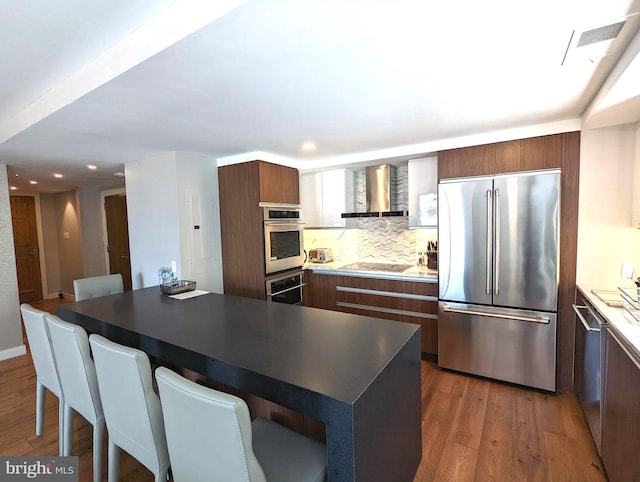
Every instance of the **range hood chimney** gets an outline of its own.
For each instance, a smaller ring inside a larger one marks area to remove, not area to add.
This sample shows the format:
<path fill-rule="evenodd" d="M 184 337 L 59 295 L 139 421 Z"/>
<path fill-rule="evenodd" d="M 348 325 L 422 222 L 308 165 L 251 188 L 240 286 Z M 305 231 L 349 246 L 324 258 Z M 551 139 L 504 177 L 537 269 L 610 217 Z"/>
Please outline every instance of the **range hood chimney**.
<path fill-rule="evenodd" d="M 407 213 L 403 211 L 398 211 L 398 206 L 396 200 L 397 194 L 396 183 L 396 167 L 388 164 L 366 167 L 365 176 L 366 197 L 365 212 L 343 213 L 342 218 L 403 216 Z"/>

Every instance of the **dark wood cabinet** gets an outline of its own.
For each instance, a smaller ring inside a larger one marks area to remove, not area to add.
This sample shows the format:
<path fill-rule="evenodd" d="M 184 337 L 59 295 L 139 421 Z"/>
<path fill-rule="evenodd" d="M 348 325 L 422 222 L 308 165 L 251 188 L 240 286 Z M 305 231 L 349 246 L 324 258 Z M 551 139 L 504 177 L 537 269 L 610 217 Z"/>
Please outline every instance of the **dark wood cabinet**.
<path fill-rule="evenodd" d="M 259 299 L 265 299 L 265 251 L 263 239 L 263 212 L 258 203 L 265 202 L 295 204 L 299 203 L 298 170 L 257 160 L 218 168 L 219 196 L 224 289 L 225 294 L 249 297 Z"/>
<path fill-rule="evenodd" d="M 640 452 L 640 387 L 640 367 L 635 356 L 615 332 L 611 330 L 607 331 L 606 353 L 603 426 L 602 424 L 602 458 L 610 482 L 635 481 L 640 480 L 640 464 L 637 457 Z"/>
<path fill-rule="evenodd" d="M 305 293 L 307 293 L 303 301 L 305 306 L 329 310 L 337 311 L 336 298 L 336 285 L 337 277 L 333 275 L 327 275 L 313 272 L 309 270 L 305 270 L 304 279 L 307 284 Z"/>
<path fill-rule="evenodd" d="M 313 273 L 307 270 L 312 276 L 305 274 L 306 288 L 310 288 L 305 301 L 306 306 L 404 322 L 419 324 L 421 328 L 421 344 L 423 353 L 437 354 L 437 284 L 391 279 L 347 276 Z"/>
<path fill-rule="evenodd" d="M 559 134 L 503 142 L 442 151 L 438 152 L 438 178 L 442 179 L 468 177 L 557 168 L 561 168 L 565 145 L 575 133 L 563 133 Z"/>
<path fill-rule="evenodd" d="M 421 340 L 422 352 L 430 354 L 437 355 L 438 345 L 438 329 L 437 314 L 438 304 L 437 300 L 438 296 L 438 283 L 419 283 L 407 281 L 403 281 L 402 291 L 405 295 L 403 299 L 403 314 L 401 321 L 409 322 L 420 324 L 421 328 Z"/>
<path fill-rule="evenodd" d="M 297 169 L 265 162 L 258 160 L 260 195 L 260 202 L 264 202 L 294 204 L 300 204 L 299 185 L 299 174 Z"/>
<path fill-rule="evenodd" d="M 438 152 L 438 164 L 437 171 L 439 180 L 451 178 L 470 177 L 488 175 L 494 172 L 494 159 L 491 154 L 491 149 L 486 146 L 476 146 L 442 151 Z"/>

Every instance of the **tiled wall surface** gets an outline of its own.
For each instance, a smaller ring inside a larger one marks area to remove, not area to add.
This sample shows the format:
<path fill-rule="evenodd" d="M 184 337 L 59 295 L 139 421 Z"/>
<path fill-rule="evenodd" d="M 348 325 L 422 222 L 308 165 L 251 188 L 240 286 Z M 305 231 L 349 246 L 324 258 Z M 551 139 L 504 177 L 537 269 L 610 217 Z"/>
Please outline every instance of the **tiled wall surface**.
<path fill-rule="evenodd" d="M 368 261 L 413 264 L 417 263 L 417 251 L 426 250 L 427 241 L 437 240 L 436 229 L 408 229 L 408 217 L 390 217 L 386 218 L 359 218 L 347 220 L 348 227 L 344 229 L 306 229 L 304 236 L 305 249 L 322 248 L 331 248 L 336 262 Z M 398 210 L 408 210 L 408 169 L 406 165 L 396 167 Z M 365 210 L 365 168 L 354 171 L 356 204 L 360 212 Z"/>

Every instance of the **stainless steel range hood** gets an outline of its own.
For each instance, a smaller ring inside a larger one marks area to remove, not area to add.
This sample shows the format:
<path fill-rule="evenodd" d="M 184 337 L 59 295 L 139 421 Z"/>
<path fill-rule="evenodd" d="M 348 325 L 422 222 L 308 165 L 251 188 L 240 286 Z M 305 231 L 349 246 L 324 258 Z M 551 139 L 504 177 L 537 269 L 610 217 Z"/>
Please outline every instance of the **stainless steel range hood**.
<path fill-rule="evenodd" d="M 404 211 L 398 211 L 397 194 L 396 167 L 388 164 L 366 167 L 365 178 L 365 187 L 366 197 L 365 210 L 345 213 L 341 215 L 342 218 L 375 217 L 402 216 L 408 214 Z"/>

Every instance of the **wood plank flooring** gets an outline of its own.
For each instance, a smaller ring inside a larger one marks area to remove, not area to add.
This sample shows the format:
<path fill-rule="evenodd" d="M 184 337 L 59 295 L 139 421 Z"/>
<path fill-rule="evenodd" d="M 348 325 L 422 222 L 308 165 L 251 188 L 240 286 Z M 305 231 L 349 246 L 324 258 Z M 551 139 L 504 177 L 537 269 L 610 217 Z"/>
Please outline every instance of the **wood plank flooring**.
<path fill-rule="evenodd" d="M 576 397 L 570 393 L 555 395 L 441 370 L 433 362 L 422 361 L 422 411 L 423 457 L 413 482 L 448 481 L 603 481 L 607 480 Z M 35 437 L 35 375 L 29 354 L 0 362 L 0 455 L 58 455 L 58 401 L 54 395 L 47 393 L 44 435 Z M 91 481 L 92 467 L 92 426 L 76 415 L 72 455 L 79 455 L 81 481 Z M 153 481 L 152 473 L 123 451 L 121 458 L 120 481 Z M 60 300 L 46 300 L 32 305 L 53 312 Z M 103 480 L 107 478 L 106 442 L 103 457 Z"/>

